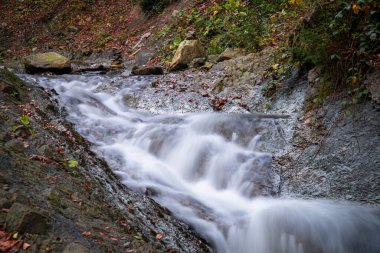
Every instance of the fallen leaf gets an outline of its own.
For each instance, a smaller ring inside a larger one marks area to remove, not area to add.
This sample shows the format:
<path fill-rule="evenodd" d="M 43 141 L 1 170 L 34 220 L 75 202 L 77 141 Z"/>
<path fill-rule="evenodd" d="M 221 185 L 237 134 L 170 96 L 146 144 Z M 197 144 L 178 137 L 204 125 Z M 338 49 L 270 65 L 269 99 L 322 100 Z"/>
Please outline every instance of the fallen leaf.
<path fill-rule="evenodd" d="M 28 250 L 30 248 L 31 244 L 29 244 L 25 242 L 24 242 L 22 247 L 24 251 L 25 250 Z"/>
<path fill-rule="evenodd" d="M 12 238 L 16 240 L 18 237 L 18 232 L 17 232 L 13 234 L 12 237 Z"/>
<path fill-rule="evenodd" d="M 352 7 L 352 9 L 355 14 L 359 14 L 360 10 L 361 10 L 361 7 L 359 5 L 355 4 L 353 4 Z"/>
<path fill-rule="evenodd" d="M 305 118 L 304 124 L 309 126 L 310 124 L 311 126 L 311 118 L 307 118 L 306 120 Z"/>
<path fill-rule="evenodd" d="M 101 236 L 106 236 L 107 234 L 103 232 L 99 232 L 97 233 Z"/>
<path fill-rule="evenodd" d="M 68 160 L 68 167 L 71 168 L 76 168 L 78 166 L 78 162 L 75 160 Z"/>
<path fill-rule="evenodd" d="M 86 231 L 81 234 L 86 237 L 87 237 L 91 235 L 92 233 L 90 231 Z"/>
<path fill-rule="evenodd" d="M 113 241 L 118 241 L 119 239 L 119 238 L 111 236 L 108 238 Z"/>

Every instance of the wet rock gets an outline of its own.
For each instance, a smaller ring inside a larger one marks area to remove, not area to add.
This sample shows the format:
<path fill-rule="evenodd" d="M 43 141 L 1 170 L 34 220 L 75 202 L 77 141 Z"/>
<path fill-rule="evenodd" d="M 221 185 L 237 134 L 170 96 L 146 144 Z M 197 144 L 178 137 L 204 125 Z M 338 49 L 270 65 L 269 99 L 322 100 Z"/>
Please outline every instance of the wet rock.
<path fill-rule="evenodd" d="M 64 253 L 93 253 L 94 251 L 88 249 L 81 245 L 77 243 L 69 243 L 71 244 L 67 245 L 63 252 Z"/>
<path fill-rule="evenodd" d="M 245 50 L 240 48 L 228 48 L 223 52 L 221 53 L 217 59 L 218 62 L 232 59 L 236 59 L 237 58 L 245 55 Z"/>
<path fill-rule="evenodd" d="M 183 69 L 188 67 L 192 60 L 196 58 L 202 58 L 206 57 L 206 52 L 199 40 L 183 40 L 176 51 L 172 61 L 169 67 L 171 71 Z"/>
<path fill-rule="evenodd" d="M 160 75 L 164 74 L 164 71 L 162 67 L 158 66 L 134 66 L 132 70 L 132 75 Z"/>
<path fill-rule="evenodd" d="M 124 67 L 123 62 L 123 57 L 121 51 L 116 49 L 110 49 L 112 50 L 87 51 L 79 52 L 72 54 L 68 54 L 68 56 L 72 61 L 72 65 L 74 72 L 84 72 L 93 71 L 106 72 L 115 69 L 119 69 Z"/>
<path fill-rule="evenodd" d="M 18 232 L 24 233 L 39 234 L 44 235 L 42 234 L 47 234 L 50 228 L 50 224 L 48 222 L 48 216 L 41 211 L 37 209 L 33 209 L 23 204 L 16 203 L 13 204 L 8 213 L 6 219 L 6 223 L 9 230 L 20 231 Z"/>
<path fill-rule="evenodd" d="M 372 100 L 373 100 L 378 103 L 380 103 L 380 71 L 378 70 L 372 73 L 368 74 L 366 81 L 365 79 L 365 84 L 368 90 L 370 91 Z"/>
<path fill-rule="evenodd" d="M 71 71 L 71 63 L 69 59 L 57 53 L 53 52 L 49 52 L 47 53 L 37 54 L 26 57 L 24 63 L 26 71 L 33 74 L 34 73 L 51 72 L 59 74 L 70 73 Z"/>

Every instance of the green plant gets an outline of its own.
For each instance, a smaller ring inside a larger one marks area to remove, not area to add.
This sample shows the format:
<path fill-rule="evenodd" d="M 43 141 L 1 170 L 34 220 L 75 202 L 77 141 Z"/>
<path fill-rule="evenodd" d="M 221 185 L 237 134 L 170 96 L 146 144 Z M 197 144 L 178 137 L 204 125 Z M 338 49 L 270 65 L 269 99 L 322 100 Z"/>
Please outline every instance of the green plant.
<path fill-rule="evenodd" d="M 30 135 L 34 136 L 38 133 L 31 127 L 30 117 L 26 115 L 24 115 L 20 117 L 18 121 L 22 124 L 17 124 L 12 126 L 11 131 L 14 133 L 22 129 L 29 131 Z"/>
<path fill-rule="evenodd" d="M 78 162 L 75 160 L 68 160 L 67 164 L 69 168 L 73 168 L 72 169 L 77 167 L 78 166 Z"/>
<path fill-rule="evenodd" d="M 350 84 L 354 84 L 365 76 L 366 73 L 371 66 L 371 62 L 378 53 L 380 49 L 380 21 L 379 17 L 380 5 L 379 1 L 369 0 L 357 0 L 352 2 L 340 1 L 331 1 L 315 6 L 316 10 L 308 22 L 304 22 L 299 31 L 297 40 L 293 45 L 291 49 L 296 59 L 300 59 L 306 64 L 323 66 L 326 73 L 335 85 Z"/>

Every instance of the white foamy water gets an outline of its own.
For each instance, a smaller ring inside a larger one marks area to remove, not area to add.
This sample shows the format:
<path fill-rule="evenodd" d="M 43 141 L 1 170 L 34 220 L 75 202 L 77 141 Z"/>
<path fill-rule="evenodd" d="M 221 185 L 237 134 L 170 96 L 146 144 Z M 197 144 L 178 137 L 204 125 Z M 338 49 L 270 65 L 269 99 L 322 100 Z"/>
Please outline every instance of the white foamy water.
<path fill-rule="evenodd" d="M 145 87 L 145 81 L 130 78 L 125 81 L 114 82 L 106 77 L 83 77 L 67 76 L 58 79 L 52 78 L 37 78 L 38 84 L 48 88 L 53 88 L 57 91 L 60 103 L 68 110 L 68 119 L 74 123 L 78 132 L 95 144 L 95 150 L 106 159 L 114 171 L 126 185 L 135 190 L 143 192 L 149 195 L 162 205 L 170 209 L 174 215 L 190 224 L 213 245 L 217 252 L 256 253 L 271 253 L 280 252 L 299 253 L 306 252 L 317 253 L 380 252 L 380 212 L 378 207 L 361 206 L 354 203 L 340 203 L 324 200 L 278 199 L 265 196 L 275 189 L 278 178 L 270 169 L 271 154 L 258 151 L 262 142 L 261 135 L 272 136 L 273 120 L 265 120 L 247 115 L 207 113 L 194 113 L 181 115 L 169 114 L 154 115 L 127 107 L 124 100 L 127 95 Z"/>

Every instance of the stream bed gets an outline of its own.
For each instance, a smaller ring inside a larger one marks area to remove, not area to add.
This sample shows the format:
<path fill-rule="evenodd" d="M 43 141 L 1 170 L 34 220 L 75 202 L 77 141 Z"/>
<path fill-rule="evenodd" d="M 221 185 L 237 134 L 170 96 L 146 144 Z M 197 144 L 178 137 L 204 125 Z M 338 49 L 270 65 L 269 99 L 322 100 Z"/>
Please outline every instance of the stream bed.
<path fill-rule="evenodd" d="M 276 197 L 281 179 L 271 168 L 272 155 L 268 146 L 283 138 L 274 117 L 244 112 L 213 112 L 206 98 L 186 91 L 177 96 L 173 93 L 160 97 L 150 85 L 156 78 L 84 75 L 67 75 L 56 77 L 22 75 L 22 78 L 48 89 L 54 89 L 60 104 L 66 111 L 68 120 L 74 124 L 78 132 L 94 144 L 93 149 L 100 156 L 104 158 L 123 183 L 133 190 L 144 193 L 169 209 L 175 216 L 189 224 L 213 246 L 217 252 L 256 253 L 286 252 L 293 253 L 309 252 L 313 253 L 358 252 L 380 252 L 380 207 L 363 205 L 353 202 L 345 202 L 322 199 L 300 199 Z"/>

